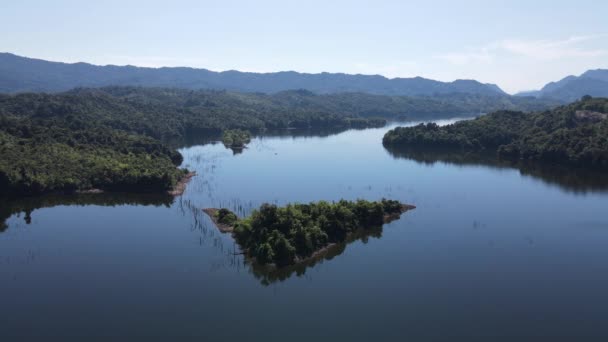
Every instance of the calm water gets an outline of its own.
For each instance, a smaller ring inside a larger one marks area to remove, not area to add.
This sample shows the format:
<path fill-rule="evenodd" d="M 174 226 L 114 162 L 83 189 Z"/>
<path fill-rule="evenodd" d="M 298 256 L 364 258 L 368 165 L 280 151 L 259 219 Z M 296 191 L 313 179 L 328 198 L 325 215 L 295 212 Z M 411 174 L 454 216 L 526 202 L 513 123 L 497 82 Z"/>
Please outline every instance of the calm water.
<path fill-rule="evenodd" d="M 6 219 L 0 237 L 0 335 L 5 342 L 17 337 L 55 336 L 65 340 L 94 335 L 103 339 L 127 335 L 132 340 L 166 340 L 175 336 L 200 340 L 348 340 L 459 340 L 463 341 L 528 340 L 607 340 L 608 328 L 608 182 L 600 175 L 531 167 L 520 170 L 485 161 L 387 151 L 380 142 L 386 128 L 316 136 L 257 137 L 243 153 L 235 155 L 220 144 L 182 148 L 186 166 L 198 172 L 183 196 L 174 200 L 161 196 L 128 196 L 50 197 L 3 204 L 1 219 Z M 374 235 L 345 245 L 317 264 L 276 275 L 257 274 L 237 255 L 231 238 L 216 231 L 199 209 L 206 207 L 229 207 L 243 215 L 264 202 L 282 203 L 364 198 L 374 200 L 387 197 L 418 206 Z"/>

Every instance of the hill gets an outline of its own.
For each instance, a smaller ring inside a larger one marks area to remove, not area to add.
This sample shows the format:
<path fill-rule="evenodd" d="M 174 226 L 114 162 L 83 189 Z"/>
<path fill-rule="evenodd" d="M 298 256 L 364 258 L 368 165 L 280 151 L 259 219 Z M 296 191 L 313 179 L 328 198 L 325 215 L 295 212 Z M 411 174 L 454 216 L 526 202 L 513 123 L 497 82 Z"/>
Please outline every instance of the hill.
<path fill-rule="evenodd" d="M 450 149 L 455 152 L 462 151 L 491 152 L 504 159 L 544 161 L 559 164 L 591 168 L 608 169 L 608 99 L 586 97 L 574 103 L 547 111 L 531 113 L 508 111 L 500 111 L 469 121 L 462 121 L 449 126 L 440 127 L 434 124 L 423 124 L 413 127 L 404 128 L 400 127 L 390 131 L 384 136 L 383 143 L 389 147 Z"/>
<path fill-rule="evenodd" d="M 595 97 L 608 97 L 608 69 L 597 69 L 588 71 L 578 76 L 568 76 L 559 81 L 549 83 L 540 90 L 536 91 L 532 91 L 522 92 L 516 95 L 523 96 L 534 96 L 540 98 L 550 98 L 567 102 L 571 102 L 584 96 L 589 95 Z"/>
<path fill-rule="evenodd" d="M 100 66 L 84 63 L 61 63 L 23 57 L 8 53 L 0 53 L 0 92 L 6 93 L 29 92 L 60 92 L 79 87 L 130 86 L 161 87 L 192 89 L 215 89 L 242 92 L 252 92 L 275 93 L 282 91 L 296 89 L 305 89 L 320 94 L 347 92 L 363 92 L 371 94 L 413 96 L 458 93 L 485 95 L 506 95 L 500 88 L 492 84 L 485 84 L 472 80 L 457 80 L 453 82 L 441 82 L 419 77 L 390 79 L 377 75 L 354 75 L 339 73 L 325 73 L 313 74 L 293 72 L 256 73 L 233 71 L 215 72 L 210 70 L 181 67 L 148 68 L 131 66 Z"/>

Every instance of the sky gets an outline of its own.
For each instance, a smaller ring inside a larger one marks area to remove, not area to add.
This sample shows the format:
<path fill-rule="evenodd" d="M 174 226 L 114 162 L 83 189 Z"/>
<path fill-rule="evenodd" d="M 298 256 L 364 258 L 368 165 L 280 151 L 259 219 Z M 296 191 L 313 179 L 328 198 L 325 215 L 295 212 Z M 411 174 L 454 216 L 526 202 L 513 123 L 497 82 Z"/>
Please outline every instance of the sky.
<path fill-rule="evenodd" d="M 84 1 L 56 0 L 52 1 L 4 0 L 0 2 L 0 51 L 55 61 L 156 67 L 167 66 L 188 66 L 218 71 L 229 70 L 264 72 L 292 70 L 302 72 L 336 72 L 384 75 L 391 78 L 419 76 L 444 81 L 471 79 L 496 84 L 509 93 L 537 88 L 571 74 L 578 75 L 589 69 L 608 68 L 608 0 L 505 1 L 479 0 L 441 1 L 356 1 L 307 0 L 207 1 L 180 0 L 166 1 Z"/>

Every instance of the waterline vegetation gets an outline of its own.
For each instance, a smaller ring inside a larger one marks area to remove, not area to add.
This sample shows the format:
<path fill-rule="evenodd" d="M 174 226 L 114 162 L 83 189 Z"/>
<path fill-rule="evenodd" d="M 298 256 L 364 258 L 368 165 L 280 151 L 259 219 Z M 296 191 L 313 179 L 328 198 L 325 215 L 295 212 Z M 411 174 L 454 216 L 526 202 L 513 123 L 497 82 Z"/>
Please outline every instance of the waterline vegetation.
<path fill-rule="evenodd" d="M 397 201 L 384 199 L 375 202 L 360 199 L 356 201 L 341 200 L 333 203 L 322 201 L 305 204 L 289 204 L 283 207 L 265 203 L 246 218 L 240 219 L 227 209 L 203 209 L 222 232 L 231 232 L 245 255 L 258 265 L 270 265 L 278 267 L 293 265 L 313 258 L 327 248 L 337 243 L 341 243 L 357 232 L 371 230 L 400 217 L 403 213 L 416 207 L 404 204 Z"/>
<path fill-rule="evenodd" d="M 453 151 L 492 153 L 505 160 L 536 161 L 595 169 L 608 169 L 608 99 L 585 96 L 580 101 L 548 111 L 531 113 L 504 111 L 497 112 L 480 117 L 474 120 L 464 121 L 441 127 L 434 123 L 422 124 L 412 127 L 398 127 L 386 133 L 383 139 L 383 146 L 393 148 L 426 148 L 449 149 Z"/>
<path fill-rule="evenodd" d="M 235 150 L 241 150 L 245 148 L 247 144 L 251 141 L 251 135 L 248 131 L 239 129 L 235 129 L 233 130 L 227 130 L 223 132 L 222 141 L 225 147 Z"/>
<path fill-rule="evenodd" d="M 337 110 L 332 101 L 301 107 L 298 98 L 313 96 L 298 92 L 270 95 L 229 93 L 221 91 L 193 91 L 173 89 L 125 87 L 109 87 L 101 89 L 78 89 L 58 94 L 34 94 L 0 95 L 0 197 L 16 197 L 54 192 L 71 193 L 82 191 L 152 192 L 159 193 L 168 192 L 179 194 L 190 175 L 188 171 L 179 168 L 183 159 L 174 144 L 190 135 L 209 136 L 228 130 L 261 131 L 271 129 L 323 127 L 344 129 L 383 124 L 387 121 L 361 118 L 344 108 Z M 233 147 L 245 146 L 249 138 L 239 133 L 237 139 L 233 136 L 229 145 Z"/>

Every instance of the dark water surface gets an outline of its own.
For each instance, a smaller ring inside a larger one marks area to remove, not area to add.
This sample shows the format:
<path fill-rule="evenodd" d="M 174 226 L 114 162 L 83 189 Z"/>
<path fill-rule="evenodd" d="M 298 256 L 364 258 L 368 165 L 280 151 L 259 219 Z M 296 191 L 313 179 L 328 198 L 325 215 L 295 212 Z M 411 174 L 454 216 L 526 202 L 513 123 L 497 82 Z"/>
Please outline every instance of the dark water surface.
<path fill-rule="evenodd" d="M 437 154 L 387 151 L 380 142 L 386 128 L 314 136 L 303 134 L 256 138 L 243 153 L 235 155 L 220 144 L 182 148 L 186 166 L 199 172 L 182 197 L 117 195 L 49 197 L 3 203 L 0 216 L 0 340 L 49 336 L 70 341 L 93 335 L 109 340 L 117 336 L 133 340 L 170 340 L 175 337 L 209 340 L 324 340 L 345 341 L 366 340 L 533 341 L 608 340 L 608 182 L 603 175 L 533 166 L 518 169 L 491 161 Z M 206 207 L 227 207 L 244 215 L 264 202 L 278 203 L 364 198 L 374 200 L 387 197 L 419 207 L 370 236 L 339 247 L 316 264 L 271 275 L 255 271 L 238 254 L 230 236 L 220 234 L 199 209 Z"/>

